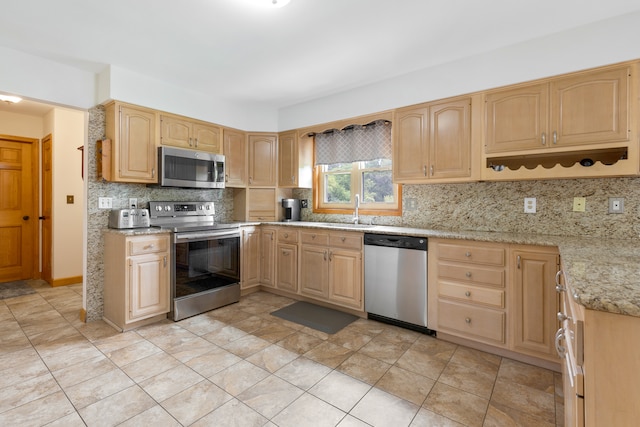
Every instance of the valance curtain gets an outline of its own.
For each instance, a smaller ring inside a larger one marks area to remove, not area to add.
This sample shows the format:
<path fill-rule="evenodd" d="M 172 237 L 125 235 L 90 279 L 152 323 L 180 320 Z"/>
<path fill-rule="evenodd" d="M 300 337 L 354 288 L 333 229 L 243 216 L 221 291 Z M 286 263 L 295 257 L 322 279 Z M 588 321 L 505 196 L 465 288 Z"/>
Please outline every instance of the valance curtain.
<path fill-rule="evenodd" d="M 336 130 L 315 135 L 315 151 L 316 165 L 343 163 L 350 163 L 358 161 L 366 161 L 380 159 L 391 159 L 392 155 L 391 122 L 380 120 L 364 126 L 357 125 L 341 130 Z"/>

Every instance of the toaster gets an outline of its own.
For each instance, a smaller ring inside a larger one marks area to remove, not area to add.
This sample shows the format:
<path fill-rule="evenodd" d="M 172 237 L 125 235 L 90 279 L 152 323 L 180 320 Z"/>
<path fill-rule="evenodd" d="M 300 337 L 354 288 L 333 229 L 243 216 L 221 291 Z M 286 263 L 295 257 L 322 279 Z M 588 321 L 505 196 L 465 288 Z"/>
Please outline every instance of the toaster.
<path fill-rule="evenodd" d="M 108 228 L 122 229 L 137 228 L 143 228 L 150 227 L 149 209 L 115 209 L 110 211 Z"/>

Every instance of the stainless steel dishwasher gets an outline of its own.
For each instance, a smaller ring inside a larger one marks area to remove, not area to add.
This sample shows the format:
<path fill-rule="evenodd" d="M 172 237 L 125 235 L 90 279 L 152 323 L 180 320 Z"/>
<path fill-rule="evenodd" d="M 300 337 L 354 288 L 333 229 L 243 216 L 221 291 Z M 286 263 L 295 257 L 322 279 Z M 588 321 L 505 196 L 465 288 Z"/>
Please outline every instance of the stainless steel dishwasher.
<path fill-rule="evenodd" d="M 430 332 L 427 328 L 427 238 L 365 233 L 364 238 L 364 265 L 365 309 L 369 318 L 399 325 L 414 329 Z"/>

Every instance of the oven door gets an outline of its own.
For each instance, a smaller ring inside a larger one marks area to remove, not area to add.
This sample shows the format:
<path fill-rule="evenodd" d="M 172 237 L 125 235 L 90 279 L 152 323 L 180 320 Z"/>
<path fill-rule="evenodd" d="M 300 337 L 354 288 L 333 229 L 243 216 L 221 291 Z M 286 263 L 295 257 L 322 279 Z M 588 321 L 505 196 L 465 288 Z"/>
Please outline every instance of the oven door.
<path fill-rule="evenodd" d="M 228 231 L 175 233 L 172 248 L 173 261 L 172 270 L 172 306 L 173 310 L 170 316 L 175 320 L 180 320 L 239 300 L 240 290 L 240 236 L 238 230 Z"/>

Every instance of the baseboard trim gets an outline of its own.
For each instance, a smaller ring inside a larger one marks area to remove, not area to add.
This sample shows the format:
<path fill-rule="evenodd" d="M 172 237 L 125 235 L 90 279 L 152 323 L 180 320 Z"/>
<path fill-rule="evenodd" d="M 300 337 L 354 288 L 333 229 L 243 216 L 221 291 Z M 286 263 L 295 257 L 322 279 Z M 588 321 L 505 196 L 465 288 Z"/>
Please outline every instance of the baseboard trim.
<path fill-rule="evenodd" d="M 87 312 L 86 311 L 83 307 L 81 310 L 80 308 L 79 319 L 84 323 L 86 323 Z"/>
<path fill-rule="evenodd" d="M 71 277 L 58 279 L 53 279 L 52 282 L 52 287 L 64 286 L 76 284 L 84 282 L 83 281 L 83 276 L 75 276 Z"/>

